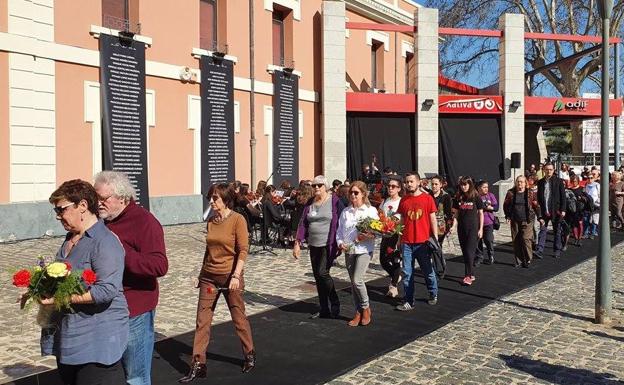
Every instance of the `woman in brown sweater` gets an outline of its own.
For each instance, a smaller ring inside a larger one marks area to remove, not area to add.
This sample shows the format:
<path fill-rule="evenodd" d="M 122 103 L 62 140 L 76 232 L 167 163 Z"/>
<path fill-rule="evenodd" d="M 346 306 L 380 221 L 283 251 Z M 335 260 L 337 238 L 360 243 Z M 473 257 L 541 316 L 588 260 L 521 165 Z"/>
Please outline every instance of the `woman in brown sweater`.
<path fill-rule="evenodd" d="M 235 202 L 235 195 L 232 189 L 226 184 L 216 184 L 211 187 L 208 194 L 214 214 L 207 223 L 206 248 L 202 268 L 199 278 L 199 289 L 200 289 L 193 349 L 193 357 L 188 374 L 179 380 L 180 383 L 187 383 L 192 381 L 196 378 L 206 376 L 206 353 L 210 337 L 210 329 L 214 311 L 219 296 L 222 292 L 229 308 L 236 332 L 241 341 L 244 357 L 243 372 L 248 372 L 255 367 L 256 358 L 250 325 L 245 314 L 245 307 L 242 294 L 244 288 L 243 271 L 245 262 L 248 252 L 248 238 L 247 225 L 243 216 L 232 210 Z"/>

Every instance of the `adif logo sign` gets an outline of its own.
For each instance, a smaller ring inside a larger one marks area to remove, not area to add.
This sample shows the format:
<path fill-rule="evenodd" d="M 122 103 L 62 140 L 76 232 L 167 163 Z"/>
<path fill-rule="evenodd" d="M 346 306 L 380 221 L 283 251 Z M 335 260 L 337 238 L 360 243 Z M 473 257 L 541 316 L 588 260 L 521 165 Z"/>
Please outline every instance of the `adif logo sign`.
<path fill-rule="evenodd" d="M 587 101 L 580 99 L 575 101 L 565 102 L 561 99 L 557 99 L 553 107 L 553 112 L 559 112 L 563 110 L 570 111 L 583 111 L 587 109 L 588 103 Z"/>

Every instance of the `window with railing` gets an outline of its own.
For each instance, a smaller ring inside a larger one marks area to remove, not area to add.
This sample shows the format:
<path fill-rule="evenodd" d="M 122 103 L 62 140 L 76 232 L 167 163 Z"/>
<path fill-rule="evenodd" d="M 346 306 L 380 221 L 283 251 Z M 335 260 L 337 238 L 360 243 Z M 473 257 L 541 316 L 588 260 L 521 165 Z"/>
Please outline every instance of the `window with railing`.
<path fill-rule="evenodd" d="M 293 39 L 294 19 L 293 10 L 280 5 L 274 4 L 272 15 L 272 64 L 287 68 L 294 68 L 293 45 Z"/>
<path fill-rule="evenodd" d="M 102 26 L 107 28 L 139 34 L 140 33 L 139 12 L 139 0 L 102 0 Z"/>
<path fill-rule="evenodd" d="M 215 52 L 217 49 L 217 39 L 218 35 L 217 22 L 217 0 L 200 0 L 200 48 Z"/>
<path fill-rule="evenodd" d="M 373 40 L 371 47 L 371 91 L 384 89 L 383 78 L 384 66 L 383 59 L 384 47 L 383 43 Z"/>
<path fill-rule="evenodd" d="M 283 66 L 284 62 L 285 46 L 284 48 L 285 39 L 284 12 L 274 8 L 272 19 L 272 50 L 273 56 L 272 60 L 274 65 Z"/>
<path fill-rule="evenodd" d="M 406 51 L 405 64 L 405 94 L 414 93 L 415 89 L 415 65 L 414 54 Z"/>

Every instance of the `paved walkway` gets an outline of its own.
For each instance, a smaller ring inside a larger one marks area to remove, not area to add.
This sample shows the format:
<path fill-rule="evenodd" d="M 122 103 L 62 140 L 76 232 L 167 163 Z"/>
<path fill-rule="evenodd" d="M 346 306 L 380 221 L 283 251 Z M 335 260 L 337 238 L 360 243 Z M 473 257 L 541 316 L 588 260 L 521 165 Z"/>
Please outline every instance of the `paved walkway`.
<path fill-rule="evenodd" d="M 593 259 L 541 284 L 498 301 L 433 333 L 362 366 L 334 380 L 330 384 L 471 384 L 496 383 L 615 384 L 624 379 L 624 326 L 603 327 L 592 324 L 594 263 Z M 11 286 L 8 269 L 28 265 L 36 255 L 52 255 L 60 245 L 60 238 L 53 238 L 0 244 L 0 311 L 3 316 L 0 322 L 0 383 L 55 367 L 54 359 L 39 357 L 38 329 L 34 322 L 34 315 L 21 312 L 13 302 L 18 290 Z M 159 340 L 193 330 L 197 292 L 192 285 L 203 256 L 203 224 L 168 226 L 165 231 L 170 263 L 170 273 L 161 280 L 161 303 L 157 311 L 156 330 Z M 249 258 L 246 274 L 248 314 L 254 314 L 316 295 L 306 254 L 298 261 L 293 260 L 289 250 L 277 250 L 279 255 L 255 255 Z M 617 280 L 624 272 L 623 250 L 618 248 L 614 262 L 615 316 L 624 316 L 624 283 Z M 332 270 L 340 288 L 348 285 L 348 278 L 341 259 L 341 265 Z M 366 279 L 371 280 L 385 275 L 375 258 Z M 215 322 L 229 322 L 229 314 L 223 301 L 216 313 Z M 497 235 L 497 242 L 509 242 L 508 229 L 504 228 Z M 445 246 L 451 255 L 458 253 L 457 240 Z M 442 298 L 438 306 L 445 306 Z"/>

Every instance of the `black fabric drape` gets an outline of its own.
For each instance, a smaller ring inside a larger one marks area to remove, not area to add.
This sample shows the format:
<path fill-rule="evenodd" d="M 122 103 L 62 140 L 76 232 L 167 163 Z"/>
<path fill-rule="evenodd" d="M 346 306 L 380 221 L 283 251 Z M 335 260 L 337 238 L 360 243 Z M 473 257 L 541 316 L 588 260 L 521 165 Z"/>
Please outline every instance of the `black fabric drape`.
<path fill-rule="evenodd" d="M 451 185 L 455 184 L 460 176 L 471 176 L 475 181 L 485 180 L 492 184 L 503 178 L 503 157 L 501 135 L 501 123 L 499 117 L 473 117 L 463 115 L 451 117 L 439 117 L 439 168 Z"/>
<path fill-rule="evenodd" d="M 377 158 L 377 166 L 381 172 L 384 167 L 390 167 L 399 173 L 403 173 L 413 170 L 415 165 L 414 152 L 414 116 L 410 114 L 354 113 L 348 113 L 347 118 L 347 177 L 353 180 L 361 177 L 363 164 L 370 164 L 373 153 Z"/>

